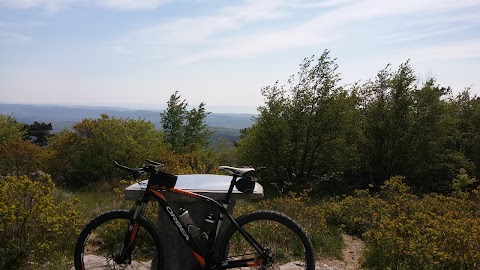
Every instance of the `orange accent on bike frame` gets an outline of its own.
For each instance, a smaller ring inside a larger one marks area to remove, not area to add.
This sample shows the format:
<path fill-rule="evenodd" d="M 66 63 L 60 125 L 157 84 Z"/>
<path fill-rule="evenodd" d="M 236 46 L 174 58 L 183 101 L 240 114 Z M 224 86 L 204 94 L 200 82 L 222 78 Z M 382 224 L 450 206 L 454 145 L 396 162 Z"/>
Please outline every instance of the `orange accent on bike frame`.
<path fill-rule="evenodd" d="M 129 245 L 133 244 L 134 241 L 137 233 L 138 233 L 139 225 L 137 222 L 134 226 L 131 236 L 129 244 L 131 244 Z"/>
<path fill-rule="evenodd" d="M 197 194 L 183 190 L 179 189 L 171 188 L 167 190 L 169 191 L 187 196 L 195 198 L 198 198 L 199 196 Z M 191 250 L 194 256 L 201 266 L 203 267 L 205 264 L 206 263 L 204 258 L 195 252 L 196 251 Z M 151 190 L 150 191 L 160 198 L 166 202 L 168 202 L 162 193 L 154 189 L 156 188 L 154 187 L 149 189 Z"/>
<path fill-rule="evenodd" d="M 254 266 L 258 266 L 262 265 L 264 261 L 263 258 L 259 258 L 257 261 L 251 262 L 247 262 L 247 266 L 252 267 Z"/>
<path fill-rule="evenodd" d="M 167 190 L 169 190 L 169 191 L 180 194 L 194 198 L 198 198 L 199 197 L 198 194 L 197 194 L 180 189 L 172 188 L 171 188 Z"/>
<path fill-rule="evenodd" d="M 158 191 L 153 189 L 151 189 L 149 190 L 157 196 L 160 197 L 163 201 L 167 202 L 167 200 L 162 193 Z"/>
<path fill-rule="evenodd" d="M 201 256 L 192 250 L 192 252 L 196 259 L 199 263 L 202 268 L 205 264 L 205 259 Z"/>

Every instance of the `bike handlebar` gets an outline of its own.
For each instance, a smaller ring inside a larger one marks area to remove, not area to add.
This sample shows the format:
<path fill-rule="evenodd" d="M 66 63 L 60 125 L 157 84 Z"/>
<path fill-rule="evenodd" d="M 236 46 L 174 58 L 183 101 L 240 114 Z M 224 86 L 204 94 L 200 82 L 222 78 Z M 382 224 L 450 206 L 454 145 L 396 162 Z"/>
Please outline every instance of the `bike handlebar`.
<path fill-rule="evenodd" d="M 149 164 L 139 168 L 131 168 L 127 166 L 121 164 L 116 161 L 114 162 L 117 167 L 124 170 L 128 171 L 132 176 L 135 180 L 136 179 L 140 176 L 139 175 L 145 172 L 148 173 L 157 173 L 157 171 L 161 169 L 164 165 L 158 162 L 146 159 Z"/>
<path fill-rule="evenodd" d="M 117 167 L 124 170 L 128 171 L 132 176 L 135 180 L 136 179 L 143 173 L 147 173 L 154 174 L 158 172 L 164 165 L 164 164 L 151 160 L 148 159 L 146 160 L 149 164 L 142 166 L 144 167 L 136 168 L 131 168 L 127 166 L 121 164 L 116 161 L 114 162 Z M 258 167 L 253 170 L 253 171 L 242 174 L 236 176 L 252 176 L 255 172 L 255 175 L 263 171 L 267 171 L 265 167 Z"/>
<path fill-rule="evenodd" d="M 157 165 L 163 167 L 164 165 L 164 164 L 154 161 L 147 159 L 146 161 L 153 165 Z"/>

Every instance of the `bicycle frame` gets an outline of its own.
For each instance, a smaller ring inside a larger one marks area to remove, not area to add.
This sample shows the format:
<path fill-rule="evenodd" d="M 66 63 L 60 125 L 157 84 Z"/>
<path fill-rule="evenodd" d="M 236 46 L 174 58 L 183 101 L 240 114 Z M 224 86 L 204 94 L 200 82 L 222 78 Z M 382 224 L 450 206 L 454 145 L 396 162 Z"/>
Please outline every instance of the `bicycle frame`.
<path fill-rule="evenodd" d="M 260 244 L 247 232 L 238 224 L 233 216 L 228 213 L 227 208 L 230 203 L 231 196 L 238 177 L 238 175 L 233 175 L 231 183 L 222 205 L 218 202 L 210 197 L 176 188 L 164 188 L 148 183 L 145 191 L 142 197 L 138 200 L 134 209 L 134 221 L 138 214 L 142 213 L 145 205 L 149 201 L 151 197 L 155 198 L 159 203 L 171 221 L 174 226 L 180 234 L 191 250 L 195 258 L 202 268 L 206 266 L 211 267 L 217 266 L 223 269 L 252 266 L 258 265 L 257 259 L 232 261 L 221 265 L 214 265 L 218 262 L 211 262 L 199 254 L 199 250 L 188 231 L 180 221 L 180 219 L 170 206 L 167 200 L 163 194 L 165 192 L 169 192 L 185 196 L 204 201 L 213 205 L 220 210 L 220 214 L 215 232 L 214 239 L 218 236 L 221 225 L 225 216 L 237 229 L 246 240 L 261 256 L 264 261 L 270 261 L 268 255 Z M 129 232 L 125 238 L 124 252 L 131 252 L 130 248 L 133 244 L 135 239 L 136 233 L 135 224 L 129 225 Z"/>

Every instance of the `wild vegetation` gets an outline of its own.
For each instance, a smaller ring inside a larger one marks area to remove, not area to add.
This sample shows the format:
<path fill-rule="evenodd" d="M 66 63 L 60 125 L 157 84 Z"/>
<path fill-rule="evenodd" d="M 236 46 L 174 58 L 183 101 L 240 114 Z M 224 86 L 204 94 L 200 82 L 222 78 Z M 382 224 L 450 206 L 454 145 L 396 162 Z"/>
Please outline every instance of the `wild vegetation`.
<path fill-rule="evenodd" d="M 361 85 L 356 84 L 348 88 L 341 86 L 336 61 L 330 57 L 328 52 L 324 52 L 318 59 L 312 58 L 305 59 L 297 76 L 292 76 L 285 87 L 277 83 L 261 90 L 266 100 L 265 105 L 259 108 L 260 114 L 255 124 L 247 130 L 238 147 L 240 163 L 270 168 L 271 179 L 276 185 L 293 187 L 310 185 L 314 188 L 322 187 L 330 194 L 349 193 L 356 188 L 365 188 L 372 183 L 377 189 L 385 180 L 397 175 L 405 176 L 405 180 L 417 193 L 439 192 L 444 194 L 451 191 L 451 183 L 461 168 L 471 175 L 479 177 L 480 137 L 480 98 L 471 95 L 468 88 L 454 97 L 451 89 L 437 85 L 433 77 L 419 84 L 409 63 L 402 64 L 394 71 L 389 65 L 378 73 L 376 78 Z"/>
<path fill-rule="evenodd" d="M 455 96 L 450 88 L 438 85 L 433 77 L 419 81 L 407 60 L 395 70 L 389 65 L 367 83 L 342 86 L 337 63 L 326 50 L 320 57 L 306 58 L 300 66 L 300 71 L 283 85 L 278 82 L 261 90 L 265 100 L 254 125 L 241 131 L 241 139 L 233 143 L 222 138 L 214 145 L 208 141 L 210 132 L 203 121 L 208 114 L 205 103 L 187 111 L 187 103 L 176 91 L 169 99 L 166 110 L 158 117 L 163 129 L 158 131 L 152 122 L 142 119 L 118 118 L 107 115 L 83 119 L 72 127 L 51 135 L 52 126 L 46 123 L 22 124 L 9 115 L 0 115 L 0 242 L 0 269 L 66 269 L 71 261 L 71 246 L 80 228 L 88 219 L 105 210 L 125 206 L 121 194 L 123 173 L 112 166 L 115 160 L 134 166 L 140 165 L 148 158 L 166 163 L 165 170 L 174 174 L 197 173 L 217 173 L 217 165 L 236 165 L 265 166 L 269 170 L 258 179 L 266 189 L 267 199 L 255 203 L 239 202 L 235 211 L 241 213 L 257 208 L 267 208 L 281 211 L 294 218 L 308 231 L 319 255 L 339 257 L 342 249 L 341 231 L 360 236 L 365 240 L 367 249 L 363 259 L 365 267 L 376 269 L 476 269 L 480 263 L 480 219 L 478 179 L 480 175 L 480 98 L 465 89 Z M 46 252 L 52 255 L 48 262 L 40 255 Z"/>
<path fill-rule="evenodd" d="M 380 269 L 477 269 L 480 261 L 480 254 L 479 250 L 480 240 L 479 189 L 464 193 L 463 188 L 456 189 L 453 195 L 448 196 L 431 193 L 421 197 L 411 194 L 408 187 L 403 181 L 403 177 L 393 177 L 382 185 L 380 193 L 372 194 L 370 190 L 359 190 L 354 196 L 350 196 L 343 199 L 337 198 L 328 202 L 325 206 L 327 212 L 326 216 L 329 222 L 340 225 L 347 232 L 361 235 L 366 242 L 367 251 L 364 255 L 364 266 Z M 458 175 L 459 179 L 467 175 Z"/>
<path fill-rule="evenodd" d="M 0 198 L 2 202 L 0 206 L 0 239 L 2 243 L 0 250 L 0 269 L 34 269 L 42 267 L 49 269 L 49 262 L 64 260 L 64 256 L 69 255 L 59 251 L 72 250 L 77 230 L 76 220 L 79 213 L 74 206 L 75 200 L 61 200 L 53 182 L 48 175 L 40 175 L 33 178 L 7 176 L 0 181 Z M 49 259 L 45 260 L 45 254 L 49 254 Z"/>

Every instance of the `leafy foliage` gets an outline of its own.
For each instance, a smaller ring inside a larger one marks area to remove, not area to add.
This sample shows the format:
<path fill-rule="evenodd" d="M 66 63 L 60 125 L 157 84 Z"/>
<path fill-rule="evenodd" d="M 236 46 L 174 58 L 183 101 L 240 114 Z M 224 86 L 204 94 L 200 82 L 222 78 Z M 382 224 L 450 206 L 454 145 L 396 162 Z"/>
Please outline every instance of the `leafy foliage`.
<path fill-rule="evenodd" d="M 175 152 L 191 152 L 209 145 L 208 144 L 208 139 L 210 135 L 210 132 L 204 122 L 205 118 L 209 113 L 205 111 L 205 105 L 203 102 L 196 108 L 194 108 L 189 111 L 187 109 L 188 104 L 185 100 L 181 100 L 181 96 L 177 92 L 173 93 L 167 103 L 167 108 L 164 112 L 160 113 L 162 126 L 165 133 L 165 139 L 167 143 L 169 143 Z"/>
<path fill-rule="evenodd" d="M 470 178 L 465 169 L 461 168 L 457 176 L 453 181 L 452 186 L 453 190 L 453 194 L 457 196 L 457 197 L 468 196 L 467 189 L 477 182 L 476 178 Z"/>
<path fill-rule="evenodd" d="M 41 175 L 36 179 L 32 179 L 25 176 L 15 177 L 5 177 L 0 179 L 0 214 L 0 240 L 2 244 L 0 248 L 0 269 L 38 269 L 50 259 L 55 260 L 59 252 L 72 250 L 77 232 L 75 222 L 78 214 L 74 207 L 74 201 L 60 201 L 56 200 L 54 183 L 48 175 Z"/>
<path fill-rule="evenodd" d="M 318 179 L 325 175 L 348 168 L 357 157 L 356 149 L 349 142 L 358 135 L 359 131 L 355 124 L 356 113 L 355 108 L 356 99 L 336 84 L 340 79 L 337 70 L 338 66 L 326 50 L 317 60 L 313 57 L 305 60 L 301 65 L 298 75 L 290 78 L 288 88 L 277 83 L 273 86 L 262 89 L 262 93 L 266 99 L 265 105 L 259 108 L 260 114 L 255 124 L 247 131 L 246 135 L 239 143 L 239 149 L 240 161 L 245 164 L 251 164 L 255 166 L 265 166 L 271 169 L 272 176 L 277 179 L 277 184 L 288 182 L 304 184 L 312 179 Z"/>
<path fill-rule="evenodd" d="M 343 244 L 340 232 L 336 227 L 328 226 L 326 218 L 326 208 L 322 203 L 314 202 L 310 199 L 310 190 L 305 190 L 298 193 L 290 192 L 285 195 L 252 203 L 248 203 L 241 201 L 237 202 L 235 210 L 235 216 L 240 215 L 254 210 L 269 209 L 280 212 L 292 218 L 307 232 L 316 252 L 322 257 L 341 257 L 341 252 Z M 280 236 L 275 230 L 270 232 L 272 240 Z"/>
<path fill-rule="evenodd" d="M 429 194 L 421 198 L 409 193 L 409 187 L 403 183 L 403 178 L 395 177 L 384 183 L 379 194 L 371 195 L 368 190 L 358 191 L 357 195 L 347 197 L 342 200 L 330 202 L 327 208 L 327 220 L 334 223 L 339 224 L 349 232 L 361 234 L 365 240 L 367 249 L 364 260 L 366 266 L 376 269 L 475 269 L 480 262 L 480 255 L 479 246 L 480 240 L 479 192 L 475 190 L 466 196 L 457 197 Z"/>
<path fill-rule="evenodd" d="M 365 141 L 361 144 L 363 169 L 365 176 L 378 185 L 383 180 L 395 175 L 403 175 L 414 188 L 422 192 L 434 191 L 448 193 L 455 171 L 461 168 L 473 168 L 471 164 L 461 151 L 453 147 L 457 132 L 457 126 L 458 120 L 452 114 L 450 99 L 451 89 L 436 86 L 433 79 L 428 80 L 421 88 L 417 88 L 413 71 L 407 62 L 401 65 L 396 72 L 391 72 L 388 67 L 378 73 L 376 81 L 366 84 L 361 95 L 362 99 L 364 116 L 364 131 Z"/>
<path fill-rule="evenodd" d="M 156 130 L 152 123 L 144 120 L 140 120 L 116 118 L 103 115 L 98 119 L 85 119 L 75 125 L 72 130 L 65 130 L 53 137 L 47 149 L 49 153 L 48 160 L 48 171 L 59 181 L 69 185 L 80 186 L 90 182 L 96 182 L 102 180 L 109 180 L 120 177 L 120 171 L 114 167 L 114 160 L 128 164 L 141 164 L 148 158 L 161 160 L 165 152 L 162 134 Z"/>
<path fill-rule="evenodd" d="M 52 131 L 52 124 L 50 123 L 43 123 L 45 122 L 40 123 L 36 121 L 32 124 L 25 124 L 23 128 L 25 131 L 24 139 L 29 140 L 30 140 L 34 143 L 40 146 L 44 146 L 47 145 L 48 139 L 53 135 L 49 133 Z"/>
<path fill-rule="evenodd" d="M 372 183 L 377 190 L 385 179 L 401 174 L 416 193 L 436 192 L 448 195 L 452 189 L 452 183 L 461 167 L 469 174 L 479 177 L 480 159 L 480 98 L 471 96 L 467 90 L 454 99 L 451 89 L 436 84 L 432 77 L 423 83 L 419 83 L 408 60 L 395 70 L 389 65 L 378 73 L 375 78 L 362 85 L 355 83 L 348 89 L 338 86 L 341 77 L 337 72 L 338 66 L 327 50 L 317 59 L 305 59 L 297 76 L 293 76 L 288 80 L 289 86 L 282 86 L 277 83 L 261 90 L 266 104 L 258 109 L 260 114 L 252 128 L 243 131 L 241 139 L 237 144 L 240 163 L 270 168 L 275 185 L 298 189 L 305 187 L 316 187 L 323 190 L 344 190 L 349 193 L 355 188 L 365 188 Z"/>
<path fill-rule="evenodd" d="M 0 175 L 20 175 L 30 173 L 34 173 L 41 168 L 42 151 L 38 146 L 26 141 L 23 141 L 22 138 L 25 134 L 22 124 L 17 122 L 12 116 L 0 115 Z"/>
<path fill-rule="evenodd" d="M 42 150 L 39 146 L 24 140 L 18 138 L 10 140 L 4 144 L 0 144 L 0 175 L 16 175 L 17 177 L 24 174 L 35 173 L 40 169 L 41 169 L 42 163 L 43 154 Z"/>
<path fill-rule="evenodd" d="M 480 97 L 471 94 L 470 89 L 467 89 L 459 94 L 453 102 L 453 114 L 458 121 L 456 128 L 458 131 L 455 138 L 455 142 L 457 146 L 457 150 L 462 152 L 475 166 L 466 167 L 464 169 L 471 168 L 468 172 L 473 175 L 478 179 L 480 178 Z M 476 166 L 476 172 L 472 167 Z"/>
<path fill-rule="evenodd" d="M 0 145 L 3 144 L 7 143 L 9 140 L 21 138 L 24 134 L 24 131 L 22 131 L 22 125 L 16 121 L 13 117 L 6 115 L 4 115 L 0 114 Z"/>

